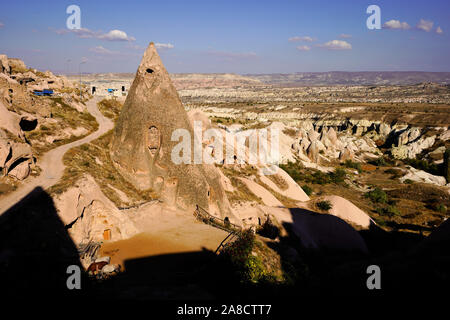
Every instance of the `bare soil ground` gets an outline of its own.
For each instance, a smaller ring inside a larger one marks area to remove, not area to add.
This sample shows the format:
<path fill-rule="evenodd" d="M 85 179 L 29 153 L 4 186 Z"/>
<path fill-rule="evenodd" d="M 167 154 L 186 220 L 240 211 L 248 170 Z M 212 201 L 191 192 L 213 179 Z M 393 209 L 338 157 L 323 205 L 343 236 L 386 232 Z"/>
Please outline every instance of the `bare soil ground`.
<path fill-rule="evenodd" d="M 137 209 L 124 210 L 125 214 L 130 214 L 137 227 L 143 232 L 129 239 L 106 243 L 102 247 L 100 253 L 102 255 L 111 256 L 111 263 L 116 264 L 120 264 L 123 268 L 127 260 L 167 254 L 202 251 L 204 250 L 215 251 L 222 241 L 229 233 L 197 221 L 189 212 L 176 211 L 164 208 L 157 204 L 149 204 Z"/>

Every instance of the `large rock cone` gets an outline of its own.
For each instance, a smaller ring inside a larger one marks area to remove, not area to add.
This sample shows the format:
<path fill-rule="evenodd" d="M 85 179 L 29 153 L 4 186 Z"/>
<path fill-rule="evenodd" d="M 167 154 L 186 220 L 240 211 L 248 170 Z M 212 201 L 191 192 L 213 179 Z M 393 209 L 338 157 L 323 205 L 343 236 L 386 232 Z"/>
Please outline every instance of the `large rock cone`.
<path fill-rule="evenodd" d="M 191 138 L 190 142 L 193 150 L 194 133 L 186 113 L 168 73 L 162 63 L 153 43 L 149 44 L 137 72 L 116 125 L 111 145 L 111 157 L 115 166 L 124 177 L 140 190 L 151 189 L 159 194 L 167 204 L 187 209 L 199 205 L 212 213 L 223 217 L 231 215 L 229 204 L 214 167 L 195 164 L 175 164 L 171 158 L 172 150 L 180 141 L 171 141 L 172 133 L 178 129 L 184 129 L 189 131 Z M 192 153 L 191 160 L 195 159 Z"/>

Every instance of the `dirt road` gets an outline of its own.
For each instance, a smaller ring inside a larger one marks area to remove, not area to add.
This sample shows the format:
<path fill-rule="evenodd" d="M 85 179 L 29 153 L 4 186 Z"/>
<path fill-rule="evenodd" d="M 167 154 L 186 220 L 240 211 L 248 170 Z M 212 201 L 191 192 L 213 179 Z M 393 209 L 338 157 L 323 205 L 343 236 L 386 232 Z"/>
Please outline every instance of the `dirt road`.
<path fill-rule="evenodd" d="M 97 102 L 100 101 L 96 98 L 92 98 L 86 105 L 88 112 L 94 116 L 99 125 L 98 130 L 91 134 L 79 140 L 60 146 L 45 153 L 43 157 L 37 161 L 37 165 L 42 169 L 41 174 L 37 177 L 29 178 L 15 191 L 0 199 L 0 216 L 11 207 L 22 199 L 31 192 L 34 188 L 39 187 L 46 189 L 57 183 L 62 176 L 65 168 L 62 160 L 65 153 L 70 149 L 89 142 L 99 137 L 114 127 L 113 121 L 103 116 L 97 107 Z"/>

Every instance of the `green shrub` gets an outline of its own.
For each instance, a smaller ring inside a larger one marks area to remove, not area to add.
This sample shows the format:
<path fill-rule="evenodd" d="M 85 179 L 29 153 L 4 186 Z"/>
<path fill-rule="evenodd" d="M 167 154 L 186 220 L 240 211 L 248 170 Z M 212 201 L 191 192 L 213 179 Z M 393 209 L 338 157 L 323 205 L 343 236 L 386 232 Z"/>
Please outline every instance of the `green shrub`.
<path fill-rule="evenodd" d="M 388 199 L 387 195 L 381 188 L 377 187 L 374 190 L 370 191 L 364 195 L 368 198 L 373 202 L 378 203 L 386 203 Z"/>
<path fill-rule="evenodd" d="M 384 208 L 377 208 L 377 213 L 383 216 L 389 216 L 387 217 L 397 216 L 401 216 L 401 213 L 396 206 L 392 205 L 391 205 Z"/>
<path fill-rule="evenodd" d="M 346 160 L 344 164 L 345 167 L 355 169 L 360 173 L 362 172 L 361 164 L 356 162 L 354 162 L 350 160 Z"/>
<path fill-rule="evenodd" d="M 447 208 L 444 204 L 440 203 L 438 204 L 437 204 L 433 206 L 433 210 L 441 213 L 445 213 L 447 212 Z"/>
<path fill-rule="evenodd" d="M 251 255 L 250 254 L 246 260 L 245 260 L 242 272 L 244 282 L 245 281 L 257 282 L 265 277 L 267 273 L 261 260 L 261 259 L 255 256 Z"/>
<path fill-rule="evenodd" d="M 346 172 L 344 169 L 340 168 L 336 168 L 335 171 L 329 174 L 332 182 L 336 183 L 337 184 L 343 183 L 346 177 Z"/>
<path fill-rule="evenodd" d="M 307 194 L 306 195 L 310 196 L 313 192 L 313 189 L 307 185 L 303 185 L 302 187 L 303 191 Z"/>
<path fill-rule="evenodd" d="M 306 176 L 305 179 L 306 181 L 314 184 L 318 184 L 322 185 L 326 184 L 331 183 L 330 175 L 322 172 L 320 171 L 315 171 L 314 173 L 309 176 Z"/>
<path fill-rule="evenodd" d="M 369 162 L 369 163 L 377 166 L 385 166 L 387 163 L 384 157 L 378 157 L 380 158 L 370 161 Z"/>
<path fill-rule="evenodd" d="M 252 251 L 255 244 L 255 235 L 251 228 L 242 232 L 237 240 L 224 248 L 220 253 L 220 257 L 226 260 L 230 264 L 233 271 L 241 282 L 257 282 L 266 277 L 267 273 L 260 258 L 253 256 Z"/>
<path fill-rule="evenodd" d="M 326 211 L 330 211 L 328 210 L 332 209 L 332 205 L 330 201 L 326 200 L 322 201 L 320 201 L 316 203 L 316 206 L 321 210 Z"/>
<path fill-rule="evenodd" d="M 289 162 L 286 164 L 281 164 L 280 167 L 282 169 L 288 173 L 292 178 L 292 179 L 296 181 L 300 181 L 303 180 L 303 176 L 301 172 L 301 171 L 303 168 L 303 167 L 300 162 L 292 163 L 294 162 Z"/>

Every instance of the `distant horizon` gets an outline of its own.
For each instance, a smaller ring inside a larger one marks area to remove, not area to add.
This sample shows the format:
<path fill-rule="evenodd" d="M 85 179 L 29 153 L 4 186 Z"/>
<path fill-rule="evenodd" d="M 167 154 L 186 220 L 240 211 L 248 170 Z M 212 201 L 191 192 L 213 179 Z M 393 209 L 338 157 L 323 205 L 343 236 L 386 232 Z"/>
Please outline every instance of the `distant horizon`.
<path fill-rule="evenodd" d="M 311 73 L 339 73 L 337 72 L 344 73 L 441 73 L 439 74 L 449 73 L 450 75 L 450 71 L 417 71 L 413 70 L 405 71 L 389 71 L 385 70 L 379 71 L 341 71 L 336 70 L 332 71 L 298 71 L 287 73 L 278 72 L 268 73 L 248 73 L 226 72 L 169 72 L 169 74 L 234 74 L 243 76 L 248 75 L 267 75 L 288 74 Z M 116 74 L 134 74 L 137 72 L 86 72 L 82 71 L 81 74 Z M 28 66 L 27 67 L 41 71 L 50 71 L 55 74 L 62 75 L 79 75 L 79 73 L 67 73 L 55 72 L 51 70 L 39 70 L 39 69 Z"/>
<path fill-rule="evenodd" d="M 380 70 L 424 72 L 450 72 L 450 21 L 448 17 L 450 2 L 442 0 L 412 1 L 399 0 L 395 1 L 379 0 L 372 3 L 347 0 L 332 2 L 322 0 L 312 1 L 288 1 L 249 0 L 244 2 L 235 0 L 221 1 L 194 0 L 190 1 L 171 0 L 164 2 L 153 2 L 130 0 L 125 3 L 117 0 L 101 1 L 81 0 L 74 2 L 43 0 L 38 2 L 9 1 L 3 4 L 0 14 L 0 39 L 2 53 L 24 60 L 28 65 L 40 70 L 50 70 L 56 73 L 77 74 L 79 69 L 93 73 L 130 73 L 136 69 L 148 44 L 154 42 L 167 70 L 171 73 L 287 74 L 294 72 L 332 72 L 326 70 L 345 70 L 343 72 L 390 72 Z M 380 15 L 378 27 L 374 29 L 367 26 L 370 15 L 369 3 L 379 7 Z M 80 24 L 72 29 L 67 23 L 72 15 L 67 10 L 71 4 L 80 9 Z"/>

